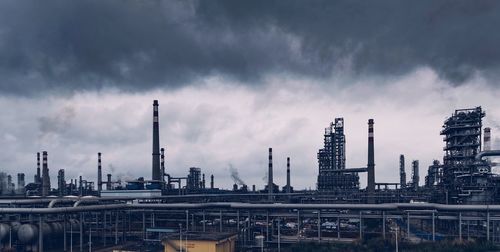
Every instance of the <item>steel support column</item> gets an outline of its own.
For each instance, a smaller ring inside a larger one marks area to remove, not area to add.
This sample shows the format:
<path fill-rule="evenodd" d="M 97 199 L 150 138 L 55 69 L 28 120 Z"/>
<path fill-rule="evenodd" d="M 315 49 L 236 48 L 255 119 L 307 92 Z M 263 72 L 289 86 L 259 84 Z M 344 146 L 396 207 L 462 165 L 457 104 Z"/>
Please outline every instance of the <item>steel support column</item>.
<path fill-rule="evenodd" d="M 189 210 L 187 210 L 185 211 L 186 217 L 186 234 L 188 233 L 189 229 Z"/>
<path fill-rule="evenodd" d="M 490 214 L 488 210 L 487 214 L 486 227 L 487 241 L 491 240 L 490 239 Z"/>
<path fill-rule="evenodd" d="M 39 252 L 43 252 L 44 248 L 43 247 L 43 218 L 41 214 L 39 217 L 39 231 L 38 236 L 39 246 L 38 250 Z"/>
<path fill-rule="evenodd" d="M 83 226 L 84 218 L 83 213 L 80 213 L 80 226 L 79 230 L 80 234 L 80 252 L 84 251 L 83 250 Z"/>
<path fill-rule="evenodd" d="M 432 212 L 432 240 L 435 241 L 435 214 L 436 213 Z"/>
<path fill-rule="evenodd" d="M 205 211 L 204 209 L 202 213 L 203 221 L 203 232 L 206 232 L 206 220 Z"/>
<path fill-rule="evenodd" d="M 64 242 L 63 249 L 65 251 L 67 251 L 67 235 L 66 224 L 66 220 L 67 218 L 65 213 L 63 216 L 63 234 L 64 232 L 63 239 L 63 244 Z"/>
<path fill-rule="evenodd" d="M 318 211 L 318 231 L 317 229 L 318 233 L 318 242 L 321 242 L 321 214 L 319 209 Z"/>
<path fill-rule="evenodd" d="M 144 241 L 146 238 L 145 234 L 146 228 L 145 213 L 145 212 L 143 209 L 142 215 L 143 219 L 142 217 L 142 237 Z"/>
<path fill-rule="evenodd" d="M 382 211 L 382 222 L 383 236 L 384 241 L 386 238 L 386 216 L 385 211 Z"/>
<path fill-rule="evenodd" d="M 407 237 L 409 240 L 410 236 L 410 212 L 407 212 Z"/>
<path fill-rule="evenodd" d="M 219 213 L 220 217 L 219 215 L 220 219 L 219 233 L 220 232 L 222 232 L 222 228 L 223 220 L 222 215 L 222 211 L 221 209 Z"/>
<path fill-rule="evenodd" d="M 267 209 L 266 214 L 266 241 L 269 242 L 269 212 Z"/>
<path fill-rule="evenodd" d="M 462 241 L 462 214 L 460 211 L 458 215 L 458 219 L 459 235 L 459 240 Z"/>
<path fill-rule="evenodd" d="M 359 215 L 359 235 L 360 239 L 363 239 L 363 228 L 362 217 L 362 213 L 360 210 Z"/>

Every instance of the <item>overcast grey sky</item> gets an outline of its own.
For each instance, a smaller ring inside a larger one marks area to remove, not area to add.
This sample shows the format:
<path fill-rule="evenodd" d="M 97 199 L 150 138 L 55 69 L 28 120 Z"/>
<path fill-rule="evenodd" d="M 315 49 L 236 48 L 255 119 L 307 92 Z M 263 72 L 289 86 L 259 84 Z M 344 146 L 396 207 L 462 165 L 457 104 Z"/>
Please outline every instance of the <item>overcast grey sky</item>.
<path fill-rule="evenodd" d="M 457 108 L 481 106 L 486 110 L 485 126 L 492 127 L 493 147 L 500 148 L 500 111 L 498 99 L 500 95 L 500 34 L 497 30 L 500 22 L 500 3 L 493 1 L 192 1 L 96 1 L 0 1 L 0 142 L 0 170 L 13 174 L 23 171 L 31 182 L 36 165 L 36 151 L 48 150 L 52 180 L 56 179 L 58 169 L 64 168 L 68 179 L 81 175 L 93 180 L 96 176 L 97 151 L 103 153 L 104 170 L 124 179 L 151 176 L 151 147 L 152 99 L 160 102 L 160 144 L 167 147 L 167 171 L 174 176 L 185 175 L 190 166 L 201 167 L 203 173 L 216 175 L 216 186 L 229 188 L 232 183 L 228 167 L 234 167 L 246 183 L 263 187 L 267 163 L 267 147 L 273 147 L 276 183 L 284 185 L 286 156 L 291 156 L 293 185 L 297 188 L 315 188 L 317 172 L 316 152 L 322 147 L 324 128 L 336 117 L 345 117 L 347 145 L 347 167 L 366 166 L 367 119 L 375 118 L 376 179 L 382 182 L 398 182 L 398 154 L 405 154 L 408 161 L 419 159 L 422 179 L 433 159 L 442 159 L 442 138 L 439 134 L 443 120 Z"/>

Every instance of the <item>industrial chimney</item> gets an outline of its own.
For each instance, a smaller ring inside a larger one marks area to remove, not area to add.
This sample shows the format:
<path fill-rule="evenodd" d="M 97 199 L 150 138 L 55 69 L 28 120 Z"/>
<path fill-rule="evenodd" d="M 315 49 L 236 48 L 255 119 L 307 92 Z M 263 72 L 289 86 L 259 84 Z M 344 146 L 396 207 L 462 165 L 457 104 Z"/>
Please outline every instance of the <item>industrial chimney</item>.
<path fill-rule="evenodd" d="M 405 188 L 406 186 L 406 180 L 405 163 L 405 158 L 403 154 L 401 154 L 400 157 L 399 161 L 400 179 L 400 186 L 401 188 Z"/>
<path fill-rule="evenodd" d="M 152 180 L 157 181 L 161 181 L 160 155 L 159 131 L 158 105 L 159 107 L 158 100 L 154 100 L 153 107 L 153 129 L 152 162 Z"/>
<path fill-rule="evenodd" d="M 83 189 L 84 189 L 83 185 L 83 181 L 82 176 L 79 176 L 79 195 L 80 197 L 83 196 Z"/>
<path fill-rule="evenodd" d="M 162 182 L 166 181 L 164 180 L 165 174 L 165 149 L 163 148 L 161 148 L 161 180 Z"/>
<path fill-rule="evenodd" d="M 98 195 L 100 196 L 102 189 L 102 171 L 101 158 L 101 154 L 99 151 L 98 156 L 98 168 L 97 181 Z"/>
<path fill-rule="evenodd" d="M 42 168 L 43 166 L 42 173 L 42 196 L 48 196 L 50 191 L 50 181 L 48 165 L 48 155 L 47 151 L 43 151 L 43 159 Z"/>
<path fill-rule="evenodd" d="M 485 127 L 487 128 L 484 128 L 484 132 L 483 149 L 484 151 L 488 151 L 491 150 L 491 129 L 489 127 Z"/>
<path fill-rule="evenodd" d="M 205 189 L 205 175 L 203 172 L 202 177 L 202 189 Z"/>
<path fill-rule="evenodd" d="M 375 167 L 374 156 L 374 127 L 373 129 L 374 120 L 369 118 L 368 123 L 368 162 L 367 166 L 368 174 L 368 179 L 367 192 L 371 194 L 375 191 L 375 175 L 374 171 Z"/>
<path fill-rule="evenodd" d="M 269 148 L 269 156 L 268 175 L 268 200 L 272 201 L 273 199 L 273 192 L 274 188 L 273 177 L 273 172 L 272 153 L 272 148 Z"/>
<path fill-rule="evenodd" d="M 291 189 L 290 176 L 290 157 L 287 157 L 287 180 L 286 189 L 286 193 L 289 194 L 291 193 Z"/>
<path fill-rule="evenodd" d="M 35 181 L 33 182 L 37 183 L 41 183 L 41 178 L 40 161 L 40 152 L 37 152 L 37 172 L 35 177 Z"/>
<path fill-rule="evenodd" d="M 210 189 L 214 189 L 214 175 L 212 174 L 211 176 Z"/>

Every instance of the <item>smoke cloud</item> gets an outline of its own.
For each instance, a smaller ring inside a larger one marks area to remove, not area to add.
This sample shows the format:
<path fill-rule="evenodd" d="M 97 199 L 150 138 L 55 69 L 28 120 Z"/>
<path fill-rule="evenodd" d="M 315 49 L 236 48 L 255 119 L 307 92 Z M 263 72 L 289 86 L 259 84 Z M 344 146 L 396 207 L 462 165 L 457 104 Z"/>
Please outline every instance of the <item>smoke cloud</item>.
<path fill-rule="evenodd" d="M 229 164 L 229 169 L 232 180 L 233 178 L 234 183 L 243 186 L 247 184 L 240 178 L 240 177 L 238 172 L 236 168 L 234 168 L 232 164 Z"/>

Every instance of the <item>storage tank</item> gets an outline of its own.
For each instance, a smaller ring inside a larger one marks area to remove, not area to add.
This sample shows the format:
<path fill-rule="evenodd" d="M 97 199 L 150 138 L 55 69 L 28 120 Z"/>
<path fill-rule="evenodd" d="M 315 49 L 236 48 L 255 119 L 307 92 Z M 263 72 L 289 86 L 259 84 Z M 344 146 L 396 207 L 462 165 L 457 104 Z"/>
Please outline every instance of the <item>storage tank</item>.
<path fill-rule="evenodd" d="M 10 227 L 9 225 L 4 223 L 0 223 L 0 243 L 2 243 L 9 238 L 9 233 Z"/>
<path fill-rule="evenodd" d="M 17 233 L 19 241 L 24 244 L 32 244 L 38 241 L 38 235 L 39 229 L 38 225 L 28 224 L 24 224 L 19 227 L 19 228 Z M 42 228 L 43 236 L 44 240 L 50 238 L 53 233 L 52 230 L 51 226 L 47 223 L 43 222 L 45 223 L 42 223 Z"/>
<path fill-rule="evenodd" d="M 17 234 L 20 243 L 25 244 L 31 244 L 38 240 L 38 227 L 32 224 L 24 224 L 19 227 Z"/>

